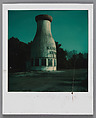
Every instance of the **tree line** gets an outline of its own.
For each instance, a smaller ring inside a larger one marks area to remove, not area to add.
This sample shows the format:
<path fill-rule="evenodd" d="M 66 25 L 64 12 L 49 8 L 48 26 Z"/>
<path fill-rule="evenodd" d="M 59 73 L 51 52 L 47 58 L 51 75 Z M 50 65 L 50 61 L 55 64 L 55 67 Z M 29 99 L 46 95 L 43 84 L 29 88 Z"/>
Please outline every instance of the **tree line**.
<path fill-rule="evenodd" d="M 16 72 L 23 71 L 27 71 L 26 68 L 26 62 L 30 59 L 31 49 L 32 41 L 27 44 L 23 42 L 22 42 L 18 40 L 20 39 L 16 38 L 13 37 L 9 39 L 8 42 L 8 66 L 9 72 Z M 65 50 L 62 48 L 61 47 L 61 43 L 60 45 L 57 41 L 56 43 L 57 57 L 57 68 L 58 70 L 71 69 L 75 69 L 73 68 L 79 69 L 84 68 L 88 68 L 88 53 L 77 53 L 77 51 L 75 50 L 69 51 Z"/>

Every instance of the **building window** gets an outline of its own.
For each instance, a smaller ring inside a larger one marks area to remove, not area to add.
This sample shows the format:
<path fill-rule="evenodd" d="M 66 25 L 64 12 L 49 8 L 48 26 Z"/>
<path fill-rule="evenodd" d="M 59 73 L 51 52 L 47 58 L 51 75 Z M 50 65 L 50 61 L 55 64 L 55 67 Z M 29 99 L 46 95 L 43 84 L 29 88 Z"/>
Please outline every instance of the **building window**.
<path fill-rule="evenodd" d="M 32 58 L 31 62 L 31 66 L 33 66 L 33 62 L 34 60 Z"/>
<path fill-rule="evenodd" d="M 54 66 L 56 66 L 56 59 L 54 59 Z"/>
<path fill-rule="evenodd" d="M 42 66 L 46 66 L 46 59 L 42 59 L 41 62 Z"/>
<path fill-rule="evenodd" d="M 52 66 L 52 59 L 48 59 L 48 66 Z"/>
<path fill-rule="evenodd" d="M 39 66 L 39 59 L 35 59 L 35 66 Z"/>

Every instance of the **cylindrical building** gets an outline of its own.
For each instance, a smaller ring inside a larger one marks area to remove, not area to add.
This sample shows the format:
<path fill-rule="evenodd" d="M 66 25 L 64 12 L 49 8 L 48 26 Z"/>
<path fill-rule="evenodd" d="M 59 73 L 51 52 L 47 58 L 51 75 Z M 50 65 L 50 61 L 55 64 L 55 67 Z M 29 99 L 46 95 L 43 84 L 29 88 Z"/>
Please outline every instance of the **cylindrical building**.
<path fill-rule="evenodd" d="M 52 36 L 51 31 L 51 27 L 52 17 L 48 15 L 39 15 L 35 17 L 35 19 L 37 23 L 37 31 L 34 39 L 32 44 L 31 53 L 31 70 L 50 70 L 48 71 L 56 70 L 57 61 L 56 58 L 56 47 L 55 42 Z"/>

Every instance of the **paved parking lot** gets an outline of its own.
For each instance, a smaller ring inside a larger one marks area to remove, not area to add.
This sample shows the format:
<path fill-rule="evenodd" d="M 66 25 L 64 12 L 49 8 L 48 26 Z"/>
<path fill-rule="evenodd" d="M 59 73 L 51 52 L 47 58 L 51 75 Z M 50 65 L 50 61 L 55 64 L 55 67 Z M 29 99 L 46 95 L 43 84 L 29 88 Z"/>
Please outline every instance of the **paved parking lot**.
<path fill-rule="evenodd" d="M 9 75 L 8 84 L 8 88 L 11 93 L 11 91 L 18 92 L 72 92 L 73 77 L 74 73 L 73 75 L 74 70 L 70 69 L 66 70 L 60 71 L 51 71 L 53 72 L 49 71 L 48 72 L 44 71 L 38 71 L 24 72 L 10 73 Z M 75 72 L 74 80 L 74 84 L 73 91 L 76 92 L 87 92 L 88 90 L 88 82 L 87 69 L 76 69 Z"/>

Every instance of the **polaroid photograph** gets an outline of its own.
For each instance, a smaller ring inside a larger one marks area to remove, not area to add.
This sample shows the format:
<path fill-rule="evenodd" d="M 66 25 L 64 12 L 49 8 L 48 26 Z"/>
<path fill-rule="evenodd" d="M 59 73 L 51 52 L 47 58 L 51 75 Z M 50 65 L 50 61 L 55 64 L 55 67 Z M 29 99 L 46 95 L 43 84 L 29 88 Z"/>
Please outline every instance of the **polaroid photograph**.
<path fill-rule="evenodd" d="M 42 4 L 16 4 L 3 4 L 2 7 L 2 65 L 3 63 L 2 70 L 2 115 L 13 115 L 17 114 L 22 115 L 37 115 L 41 114 L 66 115 L 93 115 L 93 4 L 62 4 L 58 3 Z"/>

